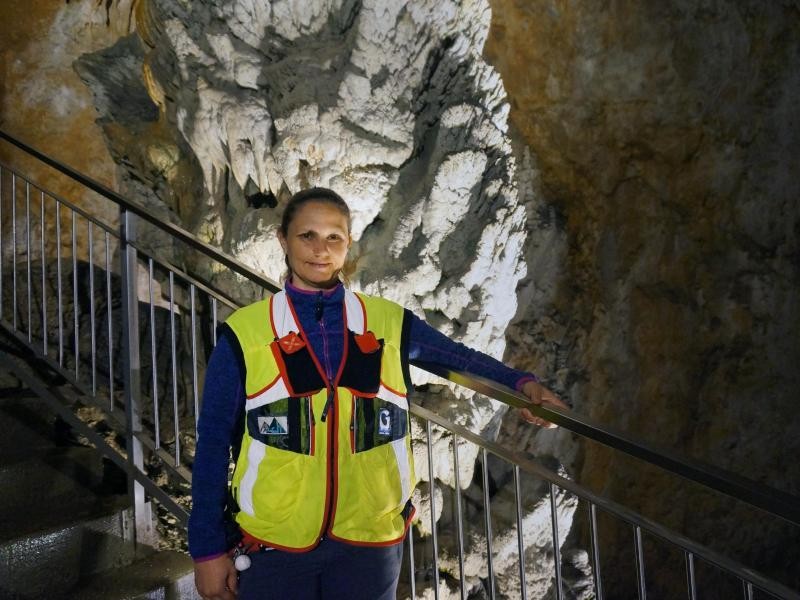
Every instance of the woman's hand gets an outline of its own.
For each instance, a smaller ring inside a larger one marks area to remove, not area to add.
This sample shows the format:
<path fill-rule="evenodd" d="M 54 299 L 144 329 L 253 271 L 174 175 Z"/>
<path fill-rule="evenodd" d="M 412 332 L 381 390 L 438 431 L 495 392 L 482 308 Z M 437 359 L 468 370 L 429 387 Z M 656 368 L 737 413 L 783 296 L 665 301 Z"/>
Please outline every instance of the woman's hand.
<path fill-rule="evenodd" d="M 200 562 L 195 562 L 194 567 L 196 588 L 203 600 L 235 600 L 237 589 L 237 572 L 231 559 L 227 554 L 218 557 Z"/>
<path fill-rule="evenodd" d="M 540 405 L 546 407 L 553 406 L 568 410 L 569 408 L 557 395 L 537 382 L 533 381 L 528 381 L 521 387 L 521 393 L 528 397 L 533 404 Z M 530 423 L 546 428 L 553 428 L 558 426 L 540 417 L 536 416 L 528 409 L 523 408 L 520 411 L 522 418 Z"/>

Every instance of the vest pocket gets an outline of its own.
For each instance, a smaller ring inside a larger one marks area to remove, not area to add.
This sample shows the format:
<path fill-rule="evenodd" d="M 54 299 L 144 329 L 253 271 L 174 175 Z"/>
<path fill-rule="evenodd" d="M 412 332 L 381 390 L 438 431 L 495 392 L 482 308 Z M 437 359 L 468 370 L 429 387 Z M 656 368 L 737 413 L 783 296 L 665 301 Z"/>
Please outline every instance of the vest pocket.
<path fill-rule="evenodd" d="M 314 418 L 310 396 L 296 398 L 289 397 L 254 408 L 247 412 L 247 426 L 250 437 L 263 443 L 268 446 L 300 454 L 313 455 Z"/>
<path fill-rule="evenodd" d="M 378 398 L 356 397 L 354 399 L 354 407 L 351 427 L 352 451 L 356 453 L 366 451 L 405 437 L 408 429 L 408 422 L 407 411 L 393 403 Z"/>

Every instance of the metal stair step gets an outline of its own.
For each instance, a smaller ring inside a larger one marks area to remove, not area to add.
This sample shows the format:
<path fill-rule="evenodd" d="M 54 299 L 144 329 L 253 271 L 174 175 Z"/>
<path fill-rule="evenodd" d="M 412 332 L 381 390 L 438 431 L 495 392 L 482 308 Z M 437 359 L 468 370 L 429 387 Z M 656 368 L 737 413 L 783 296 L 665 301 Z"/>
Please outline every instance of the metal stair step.
<path fill-rule="evenodd" d="M 89 496 L 96 490 L 100 489 L 103 482 L 103 463 L 100 456 L 90 447 L 71 447 L 63 448 L 51 447 L 49 448 L 37 448 L 34 453 L 27 456 L 7 457 L 0 465 L 0 489 L 4 490 L 0 497 L 0 515 L 17 507 L 28 506 L 38 501 L 44 501 L 51 496 L 62 496 L 70 492 L 79 495 Z"/>
<path fill-rule="evenodd" d="M 0 463 L 17 461 L 38 452 L 55 447 L 55 430 L 54 425 L 55 415 L 43 401 L 33 398 L 6 398 L 0 398 Z"/>
<path fill-rule="evenodd" d="M 121 568 L 97 575 L 80 584 L 65 596 L 70 600 L 195 600 L 200 598 L 194 587 L 193 566 L 191 558 L 184 554 L 172 551 L 160 551 L 147 556 Z"/>
<path fill-rule="evenodd" d="M 25 521 L 38 530 L 0 542 L 0 598 L 12 597 L 41 598 L 57 597 L 74 586 L 79 580 L 93 574 L 128 564 L 136 558 L 129 528 L 131 521 L 130 511 L 122 506 L 128 499 L 106 498 L 92 505 L 76 502 L 74 498 L 53 496 L 49 520 L 62 523 L 49 528 L 45 517 L 21 511 L 18 517 L 21 529 L 25 529 Z"/>

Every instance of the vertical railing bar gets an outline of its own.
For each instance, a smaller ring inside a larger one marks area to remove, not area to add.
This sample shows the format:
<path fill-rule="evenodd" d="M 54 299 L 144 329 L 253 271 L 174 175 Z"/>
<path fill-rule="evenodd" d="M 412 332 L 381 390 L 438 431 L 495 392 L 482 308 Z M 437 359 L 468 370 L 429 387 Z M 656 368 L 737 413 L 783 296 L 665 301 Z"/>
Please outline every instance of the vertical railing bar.
<path fill-rule="evenodd" d="M 696 584 L 695 575 L 694 554 L 689 551 L 685 551 L 686 566 L 687 572 L 687 583 L 689 600 L 696 600 Z"/>
<path fill-rule="evenodd" d="M 555 576 L 556 600 L 562 600 L 563 596 L 563 591 L 561 567 L 560 544 L 555 492 L 555 485 L 551 482 L 549 485 L 552 531 L 553 553 Z"/>
<path fill-rule="evenodd" d="M 42 287 L 41 292 L 42 316 L 41 324 L 42 328 L 42 342 L 43 354 L 46 358 L 48 354 L 47 311 L 47 272 L 46 267 L 47 263 L 46 258 L 46 222 L 45 199 L 44 191 L 41 191 L 40 198 L 40 210 L 41 232 L 40 239 L 41 271 L 41 283 Z"/>
<path fill-rule="evenodd" d="M 527 588 L 525 572 L 525 553 L 522 523 L 521 494 L 520 475 L 519 465 L 514 464 L 513 472 L 517 530 L 517 536 L 519 559 L 519 569 L 521 596 L 521 600 L 527 600 Z"/>
<path fill-rule="evenodd" d="M 88 247 L 89 276 L 90 312 L 90 323 L 91 333 L 90 337 L 91 353 L 91 361 L 92 395 L 96 397 L 96 333 L 95 328 L 96 324 L 95 313 L 95 300 L 93 246 L 93 225 L 92 221 L 87 219 Z"/>
<path fill-rule="evenodd" d="M 415 571 L 414 556 L 413 527 L 413 525 L 409 525 L 407 532 L 407 537 L 409 568 L 410 590 L 410 596 L 412 599 L 416 598 Z"/>
<path fill-rule="evenodd" d="M 217 311 L 218 310 L 217 303 L 217 299 L 213 296 L 211 300 L 212 306 L 212 335 L 213 345 L 216 346 L 217 342 L 217 322 L 218 318 Z"/>
<path fill-rule="evenodd" d="M 144 473 L 144 457 L 142 443 L 138 435 L 142 430 L 141 413 L 141 384 L 140 377 L 141 369 L 140 358 L 138 292 L 138 257 L 136 249 L 130 243 L 136 239 L 136 217 L 122 207 L 120 213 L 120 243 L 122 308 L 121 313 L 121 331 L 123 338 L 123 370 L 125 399 L 127 459 L 130 468 Z M 143 487 L 133 476 L 128 476 L 129 494 L 134 508 L 135 540 L 137 544 L 154 544 L 152 512 Z"/>
<path fill-rule="evenodd" d="M 434 596 L 435 600 L 439 600 L 439 577 L 438 554 L 438 542 L 436 516 L 435 477 L 433 466 L 432 441 L 431 422 L 426 419 L 427 447 L 430 493 L 431 534 L 432 540 L 433 552 Z"/>
<path fill-rule="evenodd" d="M 157 371 L 156 352 L 155 325 L 154 294 L 154 265 L 152 257 L 148 257 L 148 284 L 149 302 L 150 324 L 151 354 L 151 373 L 153 404 L 153 409 L 155 448 L 158 449 L 161 447 L 160 440 L 160 423 L 158 405 Z"/>
<path fill-rule="evenodd" d="M 746 600 L 754 600 L 754 590 L 752 582 L 742 579 L 744 596 Z"/>
<path fill-rule="evenodd" d="M 493 555 L 492 532 L 489 487 L 488 462 L 488 454 L 485 447 L 481 449 L 482 455 L 483 477 L 484 522 L 487 545 L 487 559 L 489 592 L 489 597 L 494 600 L 495 596 L 495 579 L 493 567 Z"/>
<path fill-rule="evenodd" d="M 113 337 L 112 302 L 111 267 L 109 232 L 104 230 L 105 254 L 106 288 L 107 298 L 107 331 L 108 363 L 108 369 L 109 408 L 110 412 L 114 410 L 114 380 L 113 357 Z"/>
<path fill-rule="evenodd" d="M 644 560 L 641 529 L 638 525 L 634 525 L 635 549 L 636 566 L 637 570 L 638 594 L 639 600 L 646 600 L 646 586 L 645 577 Z"/>
<path fill-rule="evenodd" d="M 459 574 L 460 588 L 460 596 L 461 600 L 466 600 L 465 587 L 464 558 L 463 539 L 463 528 L 461 498 L 459 475 L 458 450 L 458 438 L 454 433 L 453 435 L 454 477 L 455 511 L 456 515 Z"/>
<path fill-rule="evenodd" d="M 71 210 L 72 217 L 71 222 L 72 256 L 73 288 L 73 301 L 74 329 L 73 333 L 74 341 L 75 381 L 80 381 L 79 374 L 79 344 L 80 340 L 79 333 L 78 287 L 77 258 L 77 240 L 76 233 L 77 213 L 73 210 Z"/>
<path fill-rule="evenodd" d="M 25 184 L 26 225 L 26 248 L 27 302 L 27 331 L 28 343 L 32 343 L 32 276 L 31 253 L 31 236 L 30 191 L 30 184 L 26 179 Z"/>
<path fill-rule="evenodd" d="M 60 366 L 64 366 L 64 350 L 63 335 L 64 331 L 63 320 L 63 300 L 62 277 L 62 253 L 61 230 L 61 203 L 54 197 L 56 210 L 56 242 L 57 274 L 57 294 L 58 304 L 57 308 L 58 318 L 58 336 L 59 344 L 58 361 Z"/>
<path fill-rule="evenodd" d="M 3 266 L 3 229 L 2 225 L 3 221 L 3 212 L 2 208 L 3 202 L 3 175 L 4 171 L 1 165 L 0 168 L 0 322 L 3 318 L 3 313 L 4 305 L 3 301 L 4 293 Z"/>
<path fill-rule="evenodd" d="M 197 425 L 199 417 L 198 371 L 197 366 L 197 352 L 196 329 L 196 286 L 192 283 L 190 286 L 190 315 L 191 337 L 192 382 L 193 403 L 195 423 L 195 439 L 197 435 Z"/>
<path fill-rule="evenodd" d="M 176 466 L 180 466 L 180 430 L 178 400 L 177 381 L 177 366 L 176 343 L 175 316 L 174 289 L 174 273 L 171 269 L 169 272 L 169 289 L 170 299 L 169 303 L 170 317 L 171 343 L 172 389 L 173 387 L 173 413 L 175 444 L 175 462 Z"/>
<path fill-rule="evenodd" d="M 590 531 L 595 589 L 596 600 L 603 600 L 602 581 L 600 567 L 600 554 L 596 505 L 590 501 L 589 505 L 590 519 Z"/>
<path fill-rule="evenodd" d="M 12 312 L 12 320 L 13 330 L 17 331 L 17 246 L 16 223 L 16 174 L 12 171 L 11 200 L 12 232 Z"/>

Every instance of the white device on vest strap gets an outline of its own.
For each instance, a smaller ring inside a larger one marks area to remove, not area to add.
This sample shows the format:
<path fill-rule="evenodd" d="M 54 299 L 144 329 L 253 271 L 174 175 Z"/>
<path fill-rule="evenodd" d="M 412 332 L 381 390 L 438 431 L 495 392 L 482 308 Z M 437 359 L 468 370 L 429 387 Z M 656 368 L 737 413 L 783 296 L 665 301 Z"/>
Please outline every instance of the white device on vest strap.
<path fill-rule="evenodd" d="M 246 554 L 240 554 L 234 558 L 234 565 L 237 571 L 241 572 L 247 570 L 251 565 L 251 558 Z"/>

